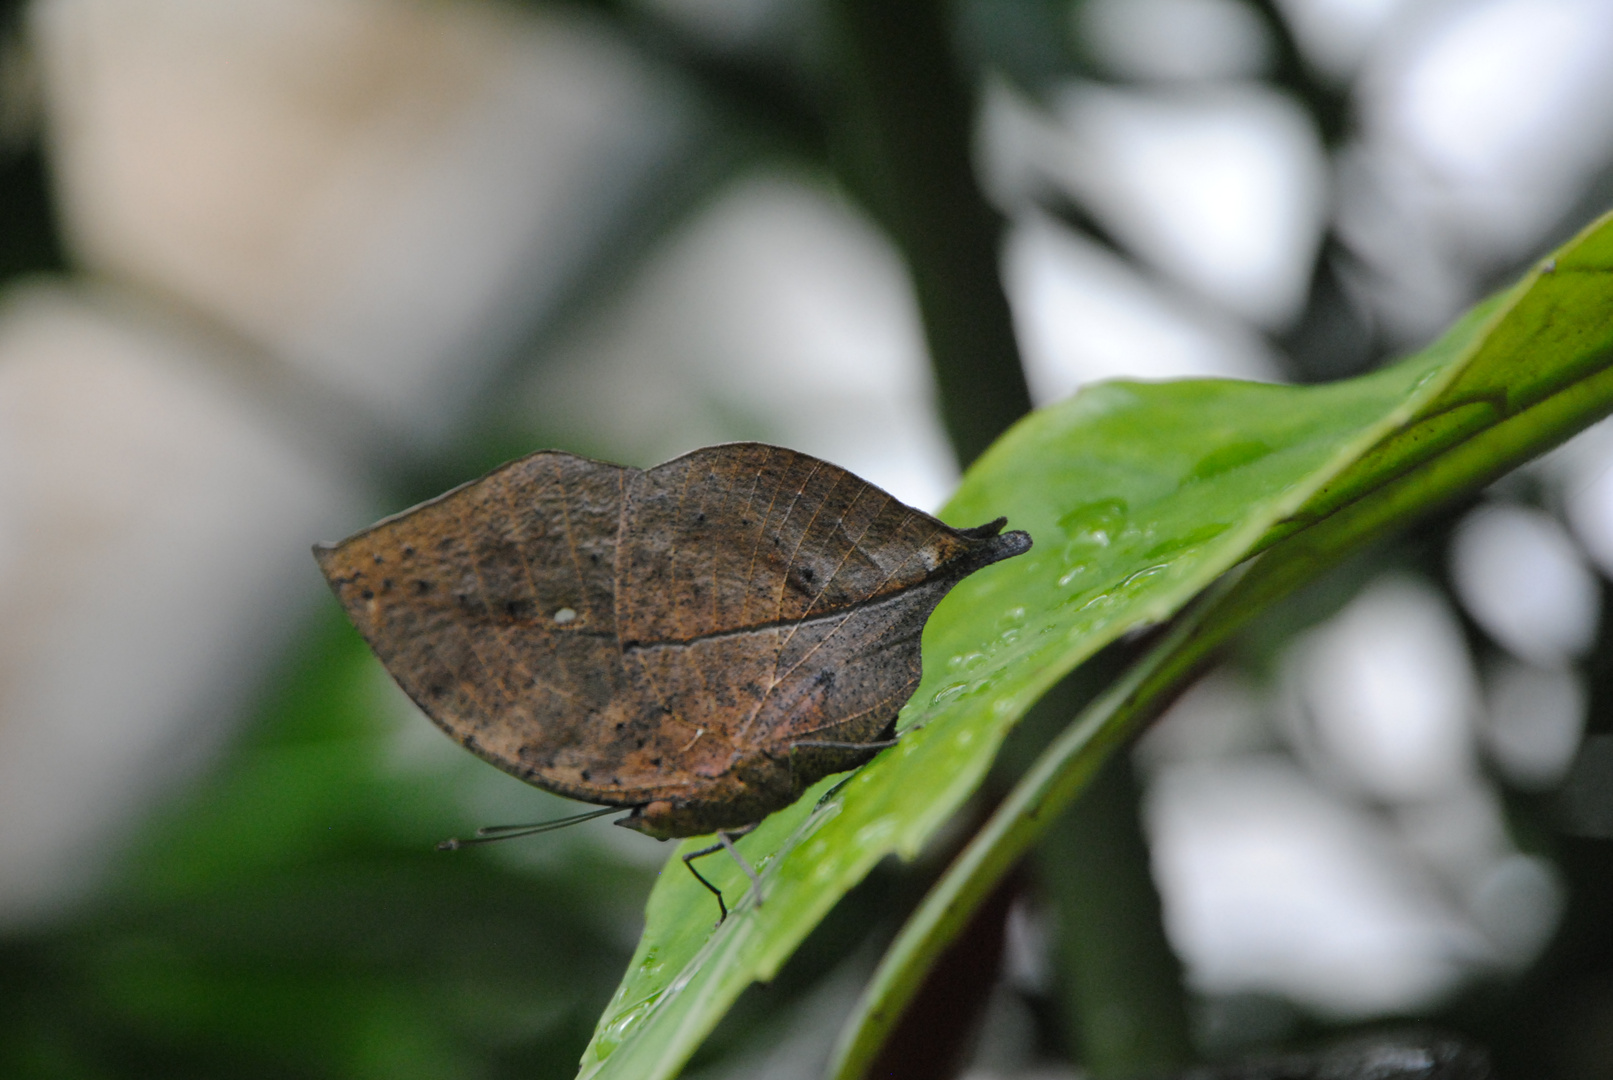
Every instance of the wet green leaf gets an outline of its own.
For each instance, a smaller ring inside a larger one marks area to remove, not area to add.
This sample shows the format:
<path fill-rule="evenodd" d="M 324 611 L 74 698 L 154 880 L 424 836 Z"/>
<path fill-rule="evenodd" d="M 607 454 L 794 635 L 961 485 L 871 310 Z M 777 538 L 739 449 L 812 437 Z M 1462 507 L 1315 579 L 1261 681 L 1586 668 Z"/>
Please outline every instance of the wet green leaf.
<path fill-rule="evenodd" d="M 714 934 L 711 897 L 672 860 L 652 895 L 641 949 L 583 1059 L 583 1076 L 659 1077 L 672 1075 L 746 984 L 770 977 L 834 902 L 889 852 L 912 857 L 979 784 L 1009 726 L 1053 683 L 1103 645 L 1131 629 L 1163 620 L 1225 570 L 1398 422 L 1421 371 L 1395 371 L 1321 390 L 1216 381 L 1100 385 L 1026 419 L 981 459 L 942 515 L 951 522 L 987 520 L 1003 513 L 1036 541 L 1031 552 L 967 578 L 935 613 L 925 631 L 925 678 L 902 717 L 903 742 L 838 786 L 823 786 L 739 843 L 763 876 L 765 906 L 748 897 Z M 731 860 L 706 863 L 728 896 L 744 894 L 744 878 Z"/>
<path fill-rule="evenodd" d="M 1071 801 L 1124 735 L 1152 714 L 1215 647 L 1273 602 L 1364 544 L 1552 447 L 1613 408 L 1613 216 L 1597 222 L 1512 289 L 1480 305 L 1429 350 L 1378 376 L 1408 376 L 1406 400 L 1379 441 L 1313 491 L 1298 511 L 1279 520 L 1257 546 L 1266 550 L 1260 558 L 1225 580 L 1049 747 L 932 890 L 887 954 L 846 1030 L 833 1074 L 839 1078 L 860 1077 L 933 961 L 995 884 Z M 1312 390 L 1318 404 L 1339 386 Z"/>
<path fill-rule="evenodd" d="M 671 1077 L 749 982 L 768 979 L 835 902 L 888 853 L 911 858 L 979 784 L 1005 732 L 1047 688 L 1099 648 L 1132 629 L 1162 621 L 1247 555 L 1353 506 L 1421 463 L 1449 455 L 1501 420 L 1584 379 L 1605 364 L 1610 280 L 1600 269 L 1613 232 L 1603 223 L 1558 255 L 1555 267 L 1474 310 L 1430 349 L 1392 368 L 1350 382 L 1306 388 L 1219 381 L 1097 385 L 1018 424 L 972 468 L 942 517 L 963 524 L 1003 514 L 1035 539 L 1033 551 L 963 581 L 925 629 L 925 680 L 902 716 L 903 742 L 848 779 L 826 782 L 740 843 L 762 874 L 766 904 L 748 895 L 725 924 L 713 931 L 711 898 L 672 858 L 652 896 L 640 948 L 582 1060 L 582 1077 Z M 871 1036 L 855 1043 L 866 1051 L 891 1014 L 877 992 L 862 1016 Z M 746 892 L 738 867 L 713 859 L 710 870 L 730 897 Z"/>

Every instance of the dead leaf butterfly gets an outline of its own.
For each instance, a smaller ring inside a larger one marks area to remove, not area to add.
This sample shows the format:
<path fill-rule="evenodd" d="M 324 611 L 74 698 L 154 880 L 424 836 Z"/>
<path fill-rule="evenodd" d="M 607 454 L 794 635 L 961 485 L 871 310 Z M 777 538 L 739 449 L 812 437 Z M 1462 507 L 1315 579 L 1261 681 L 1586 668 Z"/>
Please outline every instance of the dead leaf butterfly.
<path fill-rule="evenodd" d="M 961 531 L 904 504 L 845 470 L 804 454 L 763 444 L 741 443 L 704 448 L 645 471 L 550 451 L 536 452 L 332 545 L 316 545 L 315 556 L 347 613 L 404 691 L 449 735 L 489 762 L 545 790 L 606 807 L 586 816 L 628 810 L 617 823 L 660 839 L 717 833 L 717 851 L 826 775 L 860 766 L 894 741 L 896 715 L 920 682 L 922 626 L 945 594 L 968 573 L 1030 549 L 1026 532 L 1001 532 L 1005 520 Z M 481 840 L 538 830 L 540 826 L 483 829 Z"/>

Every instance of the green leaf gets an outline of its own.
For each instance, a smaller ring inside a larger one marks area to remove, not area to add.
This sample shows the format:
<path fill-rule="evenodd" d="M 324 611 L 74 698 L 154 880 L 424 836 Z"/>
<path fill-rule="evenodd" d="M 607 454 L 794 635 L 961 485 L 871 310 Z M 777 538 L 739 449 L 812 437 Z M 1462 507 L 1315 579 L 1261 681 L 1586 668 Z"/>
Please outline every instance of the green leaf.
<path fill-rule="evenodd" d="M 1603 224 L 1560 253 L 1554 273 L 1538 274 L 1470 314 L 1436 345 L 1396 367 L 1347 383 L 1307 388 L 1215 381 L 1098 385 L 1022 421 L 975 464 L 942 517 L 969 526 L 1002 514 L 1037 541 L 1031 552 L 963 581 L 925 628 L 925 680 L 902 716 L 903 742 L 848 779 L 825 781 L 794 806 L 771 817 L 739 845 L 761 873 L 766 905 L 747 895 L 726 923 L 712 931 L 712 898 L 671 858 L 652 896 L 638 952 L 582 1059 L 582 1077 L 672 1077 L 749 982 L 769 979 L 832 905 L 888 853 L 912 858 L 979 784 L 1007 730 L 1043 692 L 1094 651 L 1128 631 L 1166 619 L 1233 565 L 1328 515 L 1336 515 L 1421 464 L 1449 456 L 1496 422 L 1583 379 L 1605 363 L 1608 279 L 1600 273 L 1613 232 Z M 709 872 L 729 897 L 746 894 L 739 867 L 713 858 Z M 894 1019 L 877 993 L 861 1016 L 870 1033 Z M 1479 368 L 1501 373 L 1487 381 L 1470 377 Z"/>
<path fill-rule="evenodd" d="M 651 897 L 640 948 L 583 1058 L 581 1076 L 652 1078 L 673 1076 L 749 982 L 769 979 L 840 896 L 890 852 L 911 858 L 978 785 L 1008 729 L 1045 690 L 1094 651 L 1132 629 L 1162 621 L 1251 552 L 1272 547 L 1261 567 L 1279 590 L 1319 569 L 1316 537 L 1354 521 L 1333 543 L 1340 551 L 1550 445 L 1606 411 L 1613 230 L 1604 220 L 1558 254 L 1554 265 L 1474 310 L 1432 348 L 1390 369 L 1346 383 L 1306 388 L 1214 381 L 1097 385 L 1018 424 L 973 467 L 942 517 L 966 526 L 1003 514 L 1037 541 L 1032 552 L 966 579 L 932 617 L 925 634 L 926 679 L 902 716 L 903 743 L 847 779 L 825 781 L 794 806 L 770 818 L 740 846 L 761 873 L 766 905 L 747 895 L 726 923 L 712 931 L 712 898 L 672 859 Z M 1185 621 L 1166 646 L 1095 706 L 1069 764 L 1053 769 L 1067 802 L 1137 708 L 1190 671 L 1200 635 Z M 917 915 L 872 986 L 841 1062 L 843 1075 L 857 1074 L 930 961 L 967 915 L 957 904 L 926 929 Z M 1253 611 L 1273 592 L 1225 586 L 1197 618 L 1231 626 L 1230 612 Z M 709 872 L 729 896 L 746 893 L 739 867 L 712 859 Z M 953 898 L 975 899 L 978 883 L 1012 864 L 1007 847 L 982 862 L 989 871 Z M 1461 457 L 1469 466 L 1437 481 L 1425 479 Z"/>
<path fill-rule="evenodd" d="M 933 962 L 995 885 L 1096 772 L 1109 750 L 1141 722 L 1151 717 L 1219 644 L 1266 607 L 1346 555 L 1447 500 L 1474 489 L 1553 446 L 1613 409 L 1613 218 L 1605 216 L 1512 289 L 1480 305 L 1430 349 L 1387 372 L 1413 375 L 1406 403 L 1416 406 L 1356 460 L 1313 491 L 1298 511 L 1277 522 L 1260 544 L 1265 554 L 1223 581 L 1049 747 L 931 891 L 888 951 L 845 1031 L 832 1075 L 842 1078 L 860 1077 Z M 1319 398 L 1337 387 L 1315 390 Z"/>

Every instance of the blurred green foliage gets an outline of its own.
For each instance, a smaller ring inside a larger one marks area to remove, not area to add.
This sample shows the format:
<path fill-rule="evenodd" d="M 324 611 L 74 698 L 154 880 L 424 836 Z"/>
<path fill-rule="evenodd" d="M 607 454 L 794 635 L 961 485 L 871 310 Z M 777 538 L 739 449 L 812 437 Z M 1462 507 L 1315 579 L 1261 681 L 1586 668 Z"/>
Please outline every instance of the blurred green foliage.
<path fill-rule="evenodd" d="M 566 858 L 527 868 L 482 851 L 450 855 L 433 850 L 447 828 L 464 825 L 465 771 L 450 757 L 410 761 L 400 723 L 414 724 L 356 633 L 325 610 L 273 686 L 257 719 L 218 769 L 143 828 L 138 842 L 92 901 L 65 922 L 0 943 L 0 1076 L 137 1076 L 566 1077 L 628 954 L 622 916 L 643 903 L 647 872 L 575 845 Z"/>

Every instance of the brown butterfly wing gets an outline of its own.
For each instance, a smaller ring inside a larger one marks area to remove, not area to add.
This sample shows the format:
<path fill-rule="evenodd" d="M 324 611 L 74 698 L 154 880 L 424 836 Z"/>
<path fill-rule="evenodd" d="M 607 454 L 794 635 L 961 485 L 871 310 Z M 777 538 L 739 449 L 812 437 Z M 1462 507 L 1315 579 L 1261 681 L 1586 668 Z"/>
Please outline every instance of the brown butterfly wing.
<path fill-rule="evenodd" d="M 804 454 L 759 444 L 734 444 L 700 450 L 631 478 L 618 564 L 617 620 L 628 666 L 637 665 L 671 714 L 691 721 L 706 734 L 689 754 L 697 771 L 711 778 L 736 769 L 751 798 L 777 809 L 822 775 L 859 764 L 872 753 L 798 746 L 815 742 L 865 743 L 881 739 L 919 681 L 921 628 L 936 604 L 969 571 L 1024 548 L 1008 538 L 965 534 L 901 503 L 847 471 Z"/>
<path fill-rule="evenodd" d="M 621 663 L 615 621 L 615 561 L 624 490 L 636 471 L 555 452 L 541 452 L 502 467 L 487 476 L 376 525 L 330 548 L 315 549 L 321 565 L 347 612 L 400 686 L 436 723 L 462 744 L 500 767 L 547 789 L 582 799 L 624 806 L 685 794 L 688 785 L 660 767 L 655 745 L 671 739 L 660 703 Z"/>
<path fill-rule="evenodd" d="M 997 536 L 1000 525 L 956 531 L 831 464 L 791 451 L 754 443 L 703 449 L 644 473 L 551 451 L 535 454 L 316 553 L 343 606 L 401 686 L 448 733 L 491 762 L 546 789 L 592 802 L 639 807 L 630 824 L 656 836 L 688 835 L 752 823 L 789 803 L 816 778 L 866 761 L 874 750 L 817 743 L 862 744 L 882 739 L 920 678 L 920 632 L 933 607 L 963 575 L 1030 546 L 1023 532 Z"/>

